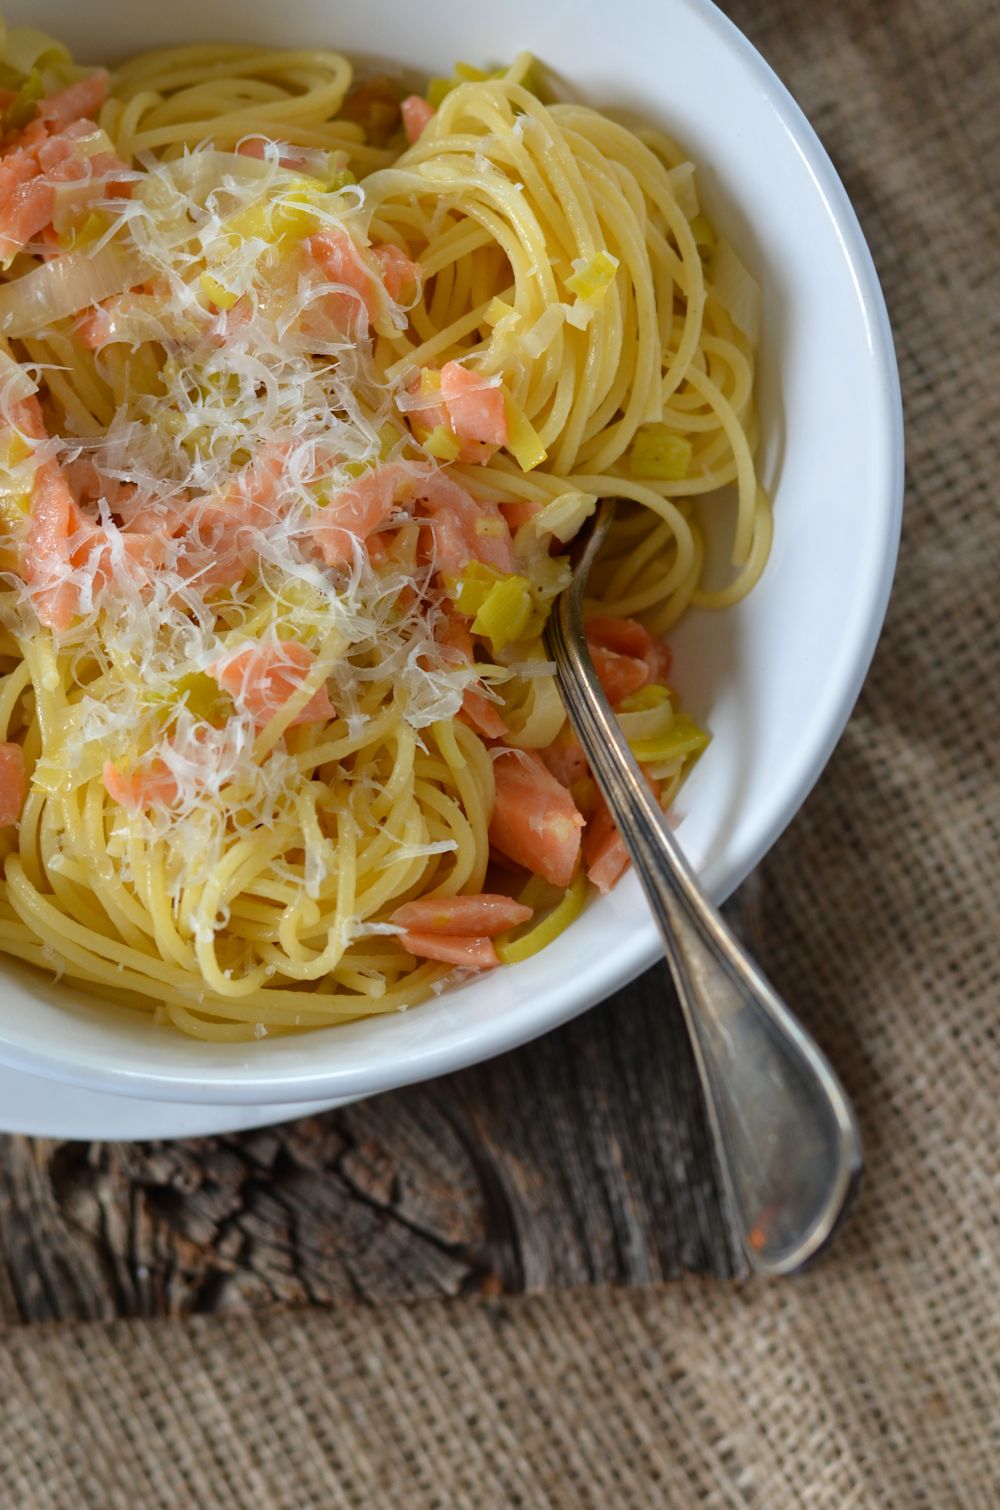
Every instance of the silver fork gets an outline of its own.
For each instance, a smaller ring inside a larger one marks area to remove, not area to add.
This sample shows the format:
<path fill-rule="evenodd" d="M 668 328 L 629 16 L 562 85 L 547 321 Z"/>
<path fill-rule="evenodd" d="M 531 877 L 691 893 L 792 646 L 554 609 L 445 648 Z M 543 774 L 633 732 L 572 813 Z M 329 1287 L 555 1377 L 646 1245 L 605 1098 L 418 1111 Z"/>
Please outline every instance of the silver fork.
<path fill-rule="evenodd" d="M 645 780 L 602 690 L 586 646 L 581 607 L 584 585 L 614 515 L 614 500 L 602 501 L 588 534 L 576 542 L 574 580 L 556 599 L 546 635 L 568 715 L 631 857 L 658 926 L 697 1061 L 727 1203 L 746 1259 L 753 1270 L 766 1275 L 792 1274 L 817 1255 L 833 1235 L 856 1190 L 862 1168 L 861 1144 L 853 1108 L 829 1062 L 727 927 L 698 882 Z"/>

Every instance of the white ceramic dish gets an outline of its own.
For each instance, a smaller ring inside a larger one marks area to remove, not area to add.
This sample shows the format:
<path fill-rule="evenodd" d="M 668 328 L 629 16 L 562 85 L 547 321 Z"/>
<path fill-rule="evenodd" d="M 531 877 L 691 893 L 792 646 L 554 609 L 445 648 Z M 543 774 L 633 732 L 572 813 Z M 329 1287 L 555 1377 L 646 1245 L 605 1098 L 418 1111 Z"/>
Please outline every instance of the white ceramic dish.
<path fill-rule="evenodd" d="M 720 901 L 742 880 L 783 830 L 813 785 L 844 727 L 873 653 L 888 599 L 899 535 L 903 461 L 901 408 L 891 335 L 876 274 L 853 211 L 828 157 L 796 105 L 753 48 L 707 0 L 619 0 L 611 27 L 605 4 L 512 0 L 488 14 L 455 0 L 408 8 L 383 0 L 350 7 L 325 0 L 285 0 L 279 22 L 264 0 L 178 0 L 169 9 L 101 0 L 24 0 L 8 6 L 8 20 L 28 20 L 63 37 L 81 58 L 97 62 L 152 44 L 224 37 L 292 45 L 326 43 L 353 54 L 391 56 L 418 70 L 440 74 L 457 57 L 494 62 L 527 47 L 551 65 L 589 102 L 659 122 L 686 145 L 697 164 L 705 204 L 763 283 L 765 303 L 759 398 L 764 436 L 762 470 L 775 498 L 776 538 L 766 575 L 750 599 L 725 615 L 692 615 L 673 637 L 677 681 L 688 705 L 709 721 L 715 738 L 678 802 L 679 836 L 712 895 Z M 576 1015 L 652 963 L 659 948 L 636 881 L 630 877 L 541 955 L 399 1015 L 249 1047 L 198 1044 L 46 980 L 12 962 L 0 961 L 0 1063 L 82 1087 L 155 1101 L 225 1106 L 353 1098 L 453 1070 L 524 1042 Z"/>

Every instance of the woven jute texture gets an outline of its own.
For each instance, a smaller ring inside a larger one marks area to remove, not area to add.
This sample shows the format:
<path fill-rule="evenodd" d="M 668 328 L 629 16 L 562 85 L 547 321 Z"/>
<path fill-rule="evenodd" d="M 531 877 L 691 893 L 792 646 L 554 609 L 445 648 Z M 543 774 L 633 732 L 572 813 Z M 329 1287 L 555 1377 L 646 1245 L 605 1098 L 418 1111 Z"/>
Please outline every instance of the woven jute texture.
<path fill-rule="evenodd" d="M 784 75 L 823 135 L 855 201 L 881 271 L 895 326 L 909 418 L 909 494 L 901 562 L 885 636 L 856 714 L 823 782 L 746 893 L 758 954 L 838 1064 L 862 1114 L 869 1166 L 864 1194 L 835 1252 L 810 1276 L 769 1286 L 686 1281 L 656 1289 L 552 1294 L 516 1300 L 90 1327 L 18 1329 L 0 1349 L 0 1503 L 6 1506 L 508 1506 L 988 1507 L 1000 1504 L 1000 1335 L 996 1269 L 998 1174 L 997 931 L 998 543 L 998 363 L 1000 7 L 995 0 L 738 1 L 729 9 Z"/>

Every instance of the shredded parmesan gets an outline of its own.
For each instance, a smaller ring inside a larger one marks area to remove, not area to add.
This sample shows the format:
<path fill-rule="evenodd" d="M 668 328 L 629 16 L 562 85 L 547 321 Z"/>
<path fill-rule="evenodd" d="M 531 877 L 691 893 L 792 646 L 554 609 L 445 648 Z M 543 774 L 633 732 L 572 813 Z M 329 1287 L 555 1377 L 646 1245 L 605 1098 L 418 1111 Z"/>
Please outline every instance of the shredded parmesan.
<path fill-rule="evenodd" d="M 456 715 L 477 668 L 443 656 L 434 633 L 444 596 L 433 561 L 375 566 L 361 545 L 343 568 L 330 569 L 317 549 L 313 526 L 330 502 L 387 459 L 428 471 L 395 407 L 401 388 L 379 378 L 368 339 L 340 328 L 333 313 L 357 291 L 323 274 L 309 256 L 305 241 L 319 230 L 346 235 L 361 258 L 369 254 L 364 193 L 357 187 L 331 192 L 282 168 L 272 151 L 257 159 L 205 148 L 165 165 L 150 157 L 131 198 L 116 202 L 102 241 L 142 266 L 144 283 L 108 299 L 80 328 L 95 350 L 128 353 L 146 377 L 128 388 L 106 429 L 94 436 L 69 413 L 58 444 L 34 440 L 28 471 L 53 458 L 79 485 L 84 523 L 49 569 L 43 594 L 72 588 L 77 614 L 59 639 L 59 654 L 71 658 L 79 694 L 64 710 L 60 760 L 40 764 L 36 780 L 52 792 L 92 780 L 109 762 L 125 775 L 153 770 L 170 776 L 141 819 L 147 840 L 168 841 L 170 894 L 175 898 L 219 860 L 236 829 L 279 828 L 292 820 L 299 767 L 280 744 L 261 755 L 254 723 L 239 704 L 213 692 L 208 673 L 250 641 L 290 638 L 312 648 L 338 644 L 324 683 L 348 738 L 359 739 L 372 719 L 364 691 L 373 681 L 390 686 L 402 720 L 416 731 Z M 309 851 L 305 892 L 316 897 L 329 871 L 329 840 L 318 830 Z M 43 598 L 29 582 L 9 620 L 21 634 Z M 446 853 L 454 844 L 401 842 L 392 857 L 406 860 Z M 378 283 L 381 319 L 401 328 L 407 317 Z M 212 938 L 222 927 L 216 915 L 195 918 L 196 938 Z M 428 519 L 424 533 L 434 547 L 438 522 Z"/>

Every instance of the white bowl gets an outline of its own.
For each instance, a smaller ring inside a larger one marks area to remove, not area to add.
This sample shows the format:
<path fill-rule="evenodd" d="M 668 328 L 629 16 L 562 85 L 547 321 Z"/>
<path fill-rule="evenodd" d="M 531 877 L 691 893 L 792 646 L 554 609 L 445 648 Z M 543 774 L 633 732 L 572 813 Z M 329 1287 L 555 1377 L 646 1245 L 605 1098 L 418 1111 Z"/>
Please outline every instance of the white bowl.
<path fill-rule="evenodd" d="M 749 599 L 723 615 L 691 614 L 673 638 L 677 681 L 689 707 L 709 721 L 715 738 L 677 802 L 680 840 L 714 899 L 723 900 L 759 861 L 804 801 L 843 730 L 873 653 L 888 601 L 900 528 L 903 464 L 901 405 L 890 329 L 875 270 L 850 203 L 822 146 L 790 96 L 751 45 L 707 0 L 619 0 L 619 4 L 511 0 L 487 14 L 458 0 L 404 7 L 385 0 L 343 7 L 324 0 L 283 0 L 279 18 L 264 0 L 176 0 L 169 8 L 91 0 L 25 0 L 8 6 L 8 21 L 29 21 L 64 38 L 81 59 L 97 63 L 149 45 L 225 37 L 291 46 L 314 43 L 392 59 L 425 73 L 446 73 L 455 58 L 500 62 L 525 47 L 546 61 L 590 103 L 640 114 L 682 140 L 696 162 L 705 203 L 764 286 L 764 318 L 759 389 L 765 481 L 774 489 L 776 541 L 764 578 Z M 542 954 L 398 1015 L 245 1047 L 197 1043 L 0 958 L 0 1062 L 75 1085 L 160 1101 L 263 1103 L 363 1096 L 469 1065 L 547 1032 L 609 994 L 658 958 L 657 935 L 632 875 Z"/>

